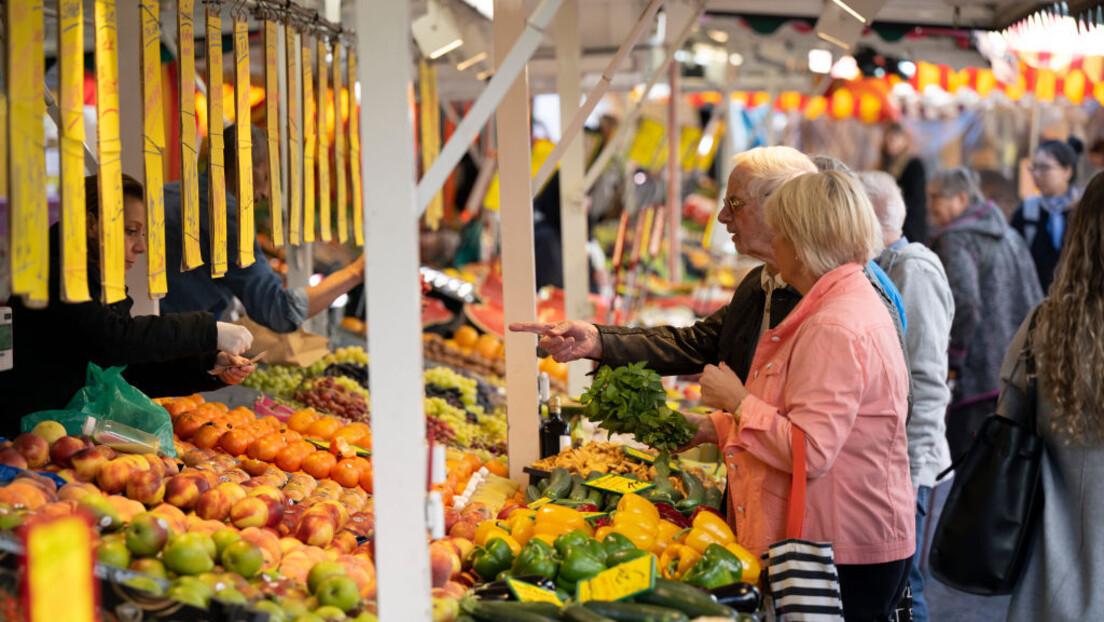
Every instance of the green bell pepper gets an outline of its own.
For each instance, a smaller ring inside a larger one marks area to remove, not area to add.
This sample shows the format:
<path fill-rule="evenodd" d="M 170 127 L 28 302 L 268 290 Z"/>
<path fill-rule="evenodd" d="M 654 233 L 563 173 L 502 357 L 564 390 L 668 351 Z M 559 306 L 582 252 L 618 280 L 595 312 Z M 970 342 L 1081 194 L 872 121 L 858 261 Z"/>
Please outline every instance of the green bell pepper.
<path fill-rule="evenodd" d="M 554 554 L 554 550 L 546 542 L 533 538 L 522 549 L 513 563 L 512 572 L 514 576 L 539 575 L 552 580 L 556 577 L 558 570 L 558 564 Z"/>
<path fill-rule="evenodd" d="M 631 561 L 652 554 L 652 553 L 635 547 L 623 550 L 608 556 L 607 561 L 607 566 L 612 568 L 617 565 Z"/>
<path fill-rule="evenodd" d="M 587 538 L 589 539 L 583 544 L 594 558 L 598 559 L 605 567 L 608 555 L 602 543 L 596 540 Z"/>
<path fill-rule="evenodd" d="M 509 569 L 514 561 L 514 557 L 509 545 L 503 540 L 499 538 L 494 538 L 481 547 L 476 547 L 471 554 L 471 561 L 472 569 L 482 578 L 486 581 L 494 580 L 500 572 Z"/>
<path fill-rule="evenodd" d="M 577 529 L 561 535 L 554 540 L 554 547 L 557 553 L 562 557 L 565 553 L 566 549 L 570 546 L 576 546 L 586 544 L 590 539 L 583 530 Z"/>
<path fill-rule="evenodd" d="M 559 572 L 559 577 L 568 582 L 576 582 L 592 577 L 606 569 L 606 565 L 593 554 L 587 545 L 570 546 L 565 550 Z"/>
<path fill-rule="evenodd" d="M 740 581 L 743 573 L 743 564 L 737 556 L 719 544 L 713 543 L 707 546 L 700 560 L 683 576 L 682 581 L 686 583 L 707 589 L 712 589 Z"/>
<path fill-rule="evenodd" d="M 607 555 L 607 559 L 615 554 L 625 550 L 637 548 L 632 541 L 621 533 L 614 532 L 610 532 L 601 543 Z"/>

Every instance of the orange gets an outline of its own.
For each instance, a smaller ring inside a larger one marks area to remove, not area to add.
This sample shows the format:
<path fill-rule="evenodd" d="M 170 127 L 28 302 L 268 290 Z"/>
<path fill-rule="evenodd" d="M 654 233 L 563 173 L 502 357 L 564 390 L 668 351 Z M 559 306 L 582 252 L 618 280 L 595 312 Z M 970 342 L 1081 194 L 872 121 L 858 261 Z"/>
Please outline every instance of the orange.
<path fill-rule="evenodd" d="M 220 439 L 220 445 L 222 449 L 232 456 L 238 456 L 245 453 L 249 444 L 253 439 L 252 435 L 244 430 L 235 428 L 223 433 Z"/>
<path fill-rule="evenodd" d="M 493 359 L 498 353 L 501 345 L 497 338 L 488 334 L 480 336 L 474 348 L 475 352 L 489 359 Z"/>
<path fill-rule="evenodd" d="M 465 325 L 457 329 L 453 335 L 453 339 L 459 347 L 463 348 L 465 347 L 472 348 L 480 337 L 478 332 L 473 326 Z"/>
<path fill-rule="evenodd" d="M 276 456 L 281 449 L 286 446 L 286 442 L 279 432 L 271 432 L 256 439 L 249 444 L 247 452 L 250 458 L 270 462 L 274 461 Z"/>
<path fill-rule="evenodd" d="M 319 419 L 319 414 L 315 411 L 311 409 L 302 409 L 292 414 L 289 418 L 287 424 L 290 429 L 301 433 L 305 432 L 310 424 Z"/>
<path fill-rule="evenodd" d="M 325 416 L 310 424 L 305 433 L 306 437 L 326 440 L 330 440 L 343 424 L 334 417 Z"/>
<path fill-rule="evenodd" d="M 301 468 L 304 457 L 296 445 L 293 443 L 282 447 L 277 453 L 275 459 L 275 465 L 282 470 L 289 473 L 297 471 Z"/>
<path fill-rule="evenodd" d="M 361 470 L 359 483 L 361 487 L 366 492 L 370 494 L 373 492 L 373 468 L 370 462 L 366 467 Z"/>
<path fill-rule="evenodd" d="M 217 446 L 222 435 L 226 429 L 225 425 L 209 422 L 200 427 L 193 438 L 193 442 L 198 448 L 210 449 Z"/>
<path fill-rule="evenodd" d="M 488 469 L 491 473 L 504 478 L 508 477 L 508 468 L 502 461 L 495 459 L 484 464 L 483 466 Z"/>
<path fill-rule="evenodd" d="M 337 461 L 336 457 L 327 452 L 321 451 L 316 451 L 303 459 L 301 467 L 306 473 L 320 480 L 328 478 Z"/>
<path fill-rule="evenodd" d="M 337 462 L 331 471 L 330 478 L 346 488 L 351 488 L 357 485 L 360 479 L 361 470 L 353 458 L 346 458 Z"/>

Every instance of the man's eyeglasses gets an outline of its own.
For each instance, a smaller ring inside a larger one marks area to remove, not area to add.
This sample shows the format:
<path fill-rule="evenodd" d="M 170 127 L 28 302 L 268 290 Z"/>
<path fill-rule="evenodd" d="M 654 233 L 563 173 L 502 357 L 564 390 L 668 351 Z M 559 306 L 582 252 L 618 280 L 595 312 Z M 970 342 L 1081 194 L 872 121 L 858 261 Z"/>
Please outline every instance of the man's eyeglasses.
<path fill-rule="evenodd" d="M 751 200 L 741 200 L 730 195 L 724 197 L 723 202 L 724 206 L 729 210 L 732 215 L 735 215 L 739 209 L 752 202 Z"/>
<path fill-rule="evenodd" d="M 1027 167 L 1028 173 L 1044 173 L 1056 167 L 1049 164 L 1031 164 Z"/>

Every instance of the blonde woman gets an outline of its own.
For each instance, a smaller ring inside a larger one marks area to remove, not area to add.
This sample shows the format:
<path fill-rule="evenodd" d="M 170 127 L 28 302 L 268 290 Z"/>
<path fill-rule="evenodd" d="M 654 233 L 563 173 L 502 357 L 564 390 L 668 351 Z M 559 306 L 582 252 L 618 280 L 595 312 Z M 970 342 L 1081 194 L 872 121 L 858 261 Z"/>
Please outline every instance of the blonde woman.
<path fill-rule="evenodd" d="M 1039 306 L 1031 344 L 1037 367 L 1037 428 L 1045 443 L 1042 466 L 1044 504 L 1040 523 L 1036 528 L 1034 546 L 1012 599 L 1008 614 L 1008 620 L 1104 620 L 1104 593 L 1100 574 L 1104 564 L 1104 489 L 1099 484 L 1104 475 L 1104 343 L 1100 332 L 1104 326 L 1104 175 L 1098 174 L 1090 181 L 1077 207 L 1071 213 L 1065 246 L 1049 295 Z M 1027 335 L 1030 318 L 1021 325 L 1006 354 L 1001 377 L 1010 378 Z M 1011 380 L 1024 387 L 1022 367 Z"/>
<path fill-rule="evenodd" d="M 792 467 L 791 432 L 796 426 L 806 433 L 808 485 L 803 539 L 833 543 L 846 620 L 884 620 L 892 613 L 907 582 L 908 562 L 915 549 L 914 496 L 910 476 L 905 425 L 909 376 L 892 319 L 861 267 L 882 250 L 881 230 L 870 203 L 858 181 L 848 174 L 830 171 L 796 177 L 771 194 L 765 205 L 765 217 L 775 235 L 771 246 L 783 280 L 802 294 L 801 302 L 780 324 L 764 333 L 756 351 L 746 386 L 726 364 L 707 366 L 702 376 L 703 402 L 720 410 L 709 416 L 691 417 L 700 426 L 695 443 L 716 442 L 722 448 L 729 471 L 729 519 L 743 545 L 758 555 L 784 536 Z"/>

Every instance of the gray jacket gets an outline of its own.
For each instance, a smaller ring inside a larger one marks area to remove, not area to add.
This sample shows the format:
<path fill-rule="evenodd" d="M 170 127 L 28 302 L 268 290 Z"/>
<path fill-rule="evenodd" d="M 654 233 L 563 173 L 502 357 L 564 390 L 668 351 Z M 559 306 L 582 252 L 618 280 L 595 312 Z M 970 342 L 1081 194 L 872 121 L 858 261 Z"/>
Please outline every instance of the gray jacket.
<path fill-rule="evenodd" d="M 1040 520 L 1035 529 L 1034 540 L 1025 569 L 1016 586 L 1008 612 L 1008 620 L 1026 622 L 1103 620 L 1104 616 L 1104 594 L 1101 570 L 1104 566 L 1104 524 L 1101 520 L 1104 508 L 1104 447 L 1068 444 L 1050 432 L 1053 404 L 1046 398 L 1047 392 L 1040 375 L 1037 392 L 1037 428 L 1044 440 L 1041 476 L 1044 500 Z M 1026 338 L 1028 321 L 1024 321 L 1009 347 L 1001 373 L 1002 378 L 1014 377 L 1013 381 L 1019 386 L 1025 386 L 1024 371 L 1014 366 Z M 1036 358 L 1037 372 L 1041 372 L 1046 363 Z M 1035 347 L 1041 343 L 1036 331 Z M 1093 408 L 1104 408 L 1100 403 Z"/>
<path fill-rule="evenodd" d="M 950 465 L 950 454 L 945 432 L 945 414 L 952 395 L 947 384 L 948 362 L 948 345 L 955 305 L 944 269 L 938 257 L 921 243 L 909 243 L 903 237 L 904 244 L 886 248 L 876 260 L 900 291 L 904 304 L 909 329 L 906 335 L 907 352 L 910 364 L 914 398 L 912 416 L 907 425 L 908 450 L 913 488 L 923 486 L 933 487 L 938 473 Z"/>
<path fill-rule="evenodd" d="M 999 373 L 1004 354 L 1016 330 L 1028 313 L 1043 297 L 1032 258 L 1021 236 L 1009 228 L 998 206 L 990 202 L 970 206 L 957 218 L 932 236 L 930 246 L 943 263 L 955 304 L 955 311 L 950 333 L 949 368 L 957 374 L 958 380 L 951 406 L 962 405 L 997 396 L 999 392 Z"/>

